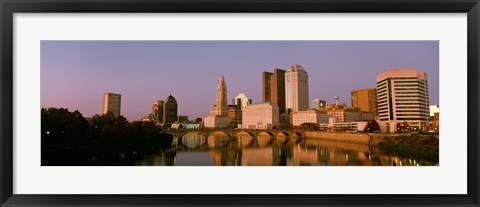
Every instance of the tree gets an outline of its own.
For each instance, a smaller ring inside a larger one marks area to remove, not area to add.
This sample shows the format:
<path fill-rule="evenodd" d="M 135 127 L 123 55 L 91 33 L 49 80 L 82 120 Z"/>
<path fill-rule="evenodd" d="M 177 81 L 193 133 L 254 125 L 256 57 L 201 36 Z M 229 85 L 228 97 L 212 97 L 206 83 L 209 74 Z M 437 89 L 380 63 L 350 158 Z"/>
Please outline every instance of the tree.
<path fill-rule="evenodd" d="M 364 130 L 362 131 L 371 133 L 373 132 L 376 132 L 380 130 L 380 128 L 378 124 L 375 120 L 371 120 L 373 121 L 369 121 L 366 126 Z"/>
<path fill-rule="evenodd" d="M 67 144 L 85 142 L 91 137 L 91 128 L 89 124 L 78 110 L 73 112 L 69 112 L 68 109 L 62 108 L 41 108 L 41 126 L 42 144 Z"/>

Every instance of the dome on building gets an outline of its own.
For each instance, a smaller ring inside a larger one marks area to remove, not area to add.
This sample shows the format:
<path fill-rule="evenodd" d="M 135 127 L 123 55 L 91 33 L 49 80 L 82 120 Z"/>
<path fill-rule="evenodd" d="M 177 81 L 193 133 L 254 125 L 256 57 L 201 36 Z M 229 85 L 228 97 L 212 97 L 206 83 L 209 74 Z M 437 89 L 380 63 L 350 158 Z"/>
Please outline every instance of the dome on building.
<path fill-rule="evenodd" d="M 297 72 L 298 71 L 305 71 L 303 67 L 301 65 L 295 64 L 291 66 L 290 66 L 288 70 L 287 71 Z"/>

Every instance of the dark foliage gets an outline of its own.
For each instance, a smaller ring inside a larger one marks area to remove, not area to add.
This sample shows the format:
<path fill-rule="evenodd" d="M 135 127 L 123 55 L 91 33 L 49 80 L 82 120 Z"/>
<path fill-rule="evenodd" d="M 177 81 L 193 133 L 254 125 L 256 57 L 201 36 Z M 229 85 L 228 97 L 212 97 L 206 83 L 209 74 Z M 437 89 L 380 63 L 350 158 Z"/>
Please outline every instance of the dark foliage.
<path fill-rule="evenodd" d="M 94 156 L 103 156 L 118 153 L 124 153 L 141 151 L 144 152 L 151 150 L 162 149 L 169 147 L 173 139 L 172 135 L 163 133 L 160 128 L 153 123 L 149 122 L 137 122 L 129 123 L 125 117 L 121 116 L 117 117 L 111 113 L 100 115 L 96 115 L 92 118 L 90 124 L 79 111 L 70 112 L 66 109 L 60 108 L 41 109 L 42 165 L 81 165 L 88 158 Z"/>

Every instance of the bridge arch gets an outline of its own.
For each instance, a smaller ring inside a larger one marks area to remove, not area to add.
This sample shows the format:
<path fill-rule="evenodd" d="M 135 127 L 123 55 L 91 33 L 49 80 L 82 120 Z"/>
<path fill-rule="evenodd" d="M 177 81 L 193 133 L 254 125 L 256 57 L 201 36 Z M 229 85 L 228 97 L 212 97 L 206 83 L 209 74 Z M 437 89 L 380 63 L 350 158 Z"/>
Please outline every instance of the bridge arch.
<path fill-rule="evenodd" d="M 285 136 L 289 136 L 291 135 L 287 132 L 285 131 L 281 131 L 279 132 L 278 132 L 276 136 L 281 135 Z"/>
<path fill-rule="evenodd" d="M 248 134 L 253 137 L 256 137 L 256 134 L 254 132 L 247 130 L 242 130 L 238 132 L 237 133 L 237 134 L 244 133 Z"/>
<path fill-rule="evenodd" d="M 275 134 L 269 131 L 263 131 L 259 133 L 258 134 L 258 135 L 265 134 L 266 134 L 272 137 L 275 137 Z"/>

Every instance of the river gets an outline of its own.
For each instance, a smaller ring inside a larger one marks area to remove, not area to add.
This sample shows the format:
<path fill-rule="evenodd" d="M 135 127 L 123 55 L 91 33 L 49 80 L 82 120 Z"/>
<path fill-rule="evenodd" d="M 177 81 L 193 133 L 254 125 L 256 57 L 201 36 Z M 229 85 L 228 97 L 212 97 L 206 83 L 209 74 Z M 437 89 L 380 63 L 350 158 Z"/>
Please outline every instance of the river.
<path fill-rule="evenodd" d="M 208 137 L 193 133 L 188 133 L 180 139 L 176 139 L 168 149 L 153 149 L 148 152 L 131 152 L 91 157 L 84 161 L 83 165 L 132 166 L 424 166 L 439 165 L 429 160 L 419 160 L 409 157 L 400 157 L 383 153 L 379 148 L 369 145 L 311 139 L 307 137 L 301 138 L 285 136 L 273 137 L 267 134 L 254 137 L 248 134 L 240 134 L 234 139 L 222 133 L 214 134 Z"/>

